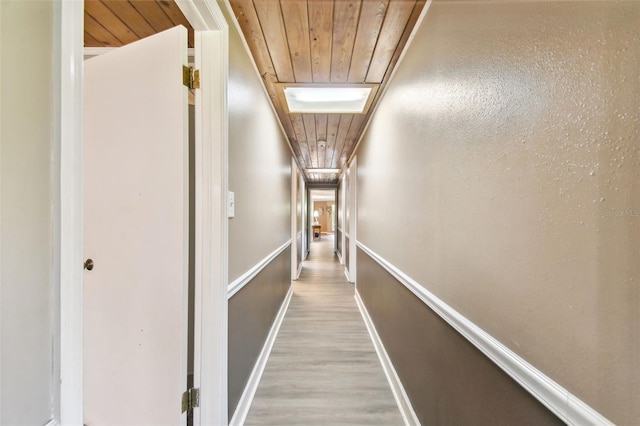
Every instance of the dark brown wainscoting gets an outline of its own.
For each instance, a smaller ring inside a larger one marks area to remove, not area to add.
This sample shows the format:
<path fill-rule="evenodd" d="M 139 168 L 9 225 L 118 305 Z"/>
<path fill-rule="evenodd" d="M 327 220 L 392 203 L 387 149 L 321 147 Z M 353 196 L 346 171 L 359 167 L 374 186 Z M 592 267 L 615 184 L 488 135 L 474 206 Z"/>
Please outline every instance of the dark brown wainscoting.
<path fill-rule="evenodd" d="M 234 412 L 279 310 L 291 284 L 291 247 L 289 246 L 266 266 L 262 271 L 229 300 L 228 309 L 228 409 L 230 419 Z"/>
<path fill-rule="evenodd" d="M 297 257 L 297 264 L 299 267 L 302 263 L 303 259 L 303 235 L 304 235 L 303 231 L 301 231 L 296 235 L 297 241 L 296 247 L 297 251 L 296 255 Z M 294 278 L 296 277 L 291 277 Z"/>
<path fill-rule="evenodd" d="M 358 248 L 357 289 L 363 301 L 419 419 L 423 425 L 551 425 L 564 424 L 558 418 L 454 329 L 374 260 Z"/>
<path fill-rule="evenodd" d="M 345 267 L 348 271 L 349 265 L 349 258 L 350 252 L 349 254 L 350 241 L 349 236 L 345 236 L 345 242 L 342 255 Z"/>

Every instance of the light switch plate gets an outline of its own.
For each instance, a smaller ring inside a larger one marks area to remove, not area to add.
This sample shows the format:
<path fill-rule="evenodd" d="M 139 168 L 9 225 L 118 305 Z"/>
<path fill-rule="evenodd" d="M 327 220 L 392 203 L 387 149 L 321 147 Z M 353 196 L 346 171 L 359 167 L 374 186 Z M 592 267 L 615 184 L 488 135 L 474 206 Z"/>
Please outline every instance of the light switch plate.
<path fill-rule="evenodd" d="M 227 199 L 228 203 L 227 202 L 228 212 L 228 218 L 233 218 L 235 214 L 235 201 L 234 192 L 228 191 L 228 195 Z"/>

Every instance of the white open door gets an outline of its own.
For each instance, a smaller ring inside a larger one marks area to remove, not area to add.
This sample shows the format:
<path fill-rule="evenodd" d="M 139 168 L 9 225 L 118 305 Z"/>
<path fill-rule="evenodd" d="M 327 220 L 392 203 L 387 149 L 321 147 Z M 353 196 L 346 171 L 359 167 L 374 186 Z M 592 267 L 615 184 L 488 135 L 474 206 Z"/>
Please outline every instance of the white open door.
<path fill-rule="evenodd" d="M 187 344 L 188 196 L 188 89 L 182 85 L 182 65 L 187 63 L 187 30 L 180 26 L 89 60 L 85 62 L 83 163 L 84 173 L 84 256 L 93 260 L 94 268 L 84 272 L 84 423 L 88 425 L 184 425 L 186 416 L 181 413 L 181 395 L 186 389 Z"/>

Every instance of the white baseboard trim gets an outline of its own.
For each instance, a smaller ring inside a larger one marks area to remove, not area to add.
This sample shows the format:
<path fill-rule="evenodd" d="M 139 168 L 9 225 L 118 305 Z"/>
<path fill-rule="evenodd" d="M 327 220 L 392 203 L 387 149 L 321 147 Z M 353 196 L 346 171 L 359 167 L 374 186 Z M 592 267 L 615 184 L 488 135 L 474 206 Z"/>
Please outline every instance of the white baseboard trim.
<path fill-rule="evenodd" d="M 355 299 L 358 307 L 363 318 L 375 349 L 380 361 L 403 419 L 406 426 L 419 426 L 420 422 L 415 413 L 410 400 L 407 395 L 401 382 L 379 336 L 359 294 L 356 288 L 355 295 Z"/>
<path fill-rule="evenodd" d="M 336 250 L 335 253 L 337 254 L 339 261 L 341 265 L 343 264 L 343 260 L 342 255 L 340 251 Z"/>
<path fill-rule="evenodd" d="M 448 305 L 400 270 L 360 242 L 356 242 L 357 246 L 386 270 L 427 305 L 431 309 L 461 334 L 538 400 L 563 421 L 571 425 L 614 425 L 609 420 L 512 351 L 474 323 Z"/>
<path fill-rule="evenodd" d="M 344 273 L 346 278 L 349 283 L 351 283 L 352 282 L 350 278 L 348 270 L 347 270 L 345 266 Z"/>
<path fill-rule="evenodd" d="M 58 426 L 59 424 L 56 419 L 52 419 L 50 420 L 43 425 L 45 426 Z"/>
<path fill-rule="evenodd" d="M 292 240 L 289 240 L 250 269 L 238 278 L 228 285 L 228 298 L 230 298 L 234 295 L 247 284 L 274 259 L 292 244 Z"/>
<path fill-rule="evenodd" d="M 302 262 L 301 262 L 298 267 L 298 268 L 295 279 L 298 280 L 301 274 L 303 266 Z"/>
<path fill-rule="evenodd" d="M 243 426 L 247 416 L 268 360 L 269 356 L 287 310 L 293 293 L 293 286 L 290 286 L 289 290 L 283 302 L 271 328 L 264 345 L 255 364 L 246 386 L 240 398 L 235 411 L 229 423 L 229 426 Z"/>

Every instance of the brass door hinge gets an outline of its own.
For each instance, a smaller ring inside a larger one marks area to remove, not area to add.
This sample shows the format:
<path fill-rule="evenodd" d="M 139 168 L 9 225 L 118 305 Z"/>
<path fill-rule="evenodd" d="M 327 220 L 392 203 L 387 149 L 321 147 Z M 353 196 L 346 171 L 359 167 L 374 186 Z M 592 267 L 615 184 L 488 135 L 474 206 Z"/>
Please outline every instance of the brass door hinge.
<path fill-rule="evenodd" d="M 185 411 L 191 410 L 199 406 L 199 388 L 190 388 L 182 394 L 182 413 L 187 412 Z"/>
<path fill-rule="evenodd" d="M 196 89 L 200 88 L 200 83 L 199 70 L 194 69 L 193 67 L 183 66 L 183 84 L 190 89 Z"/>

